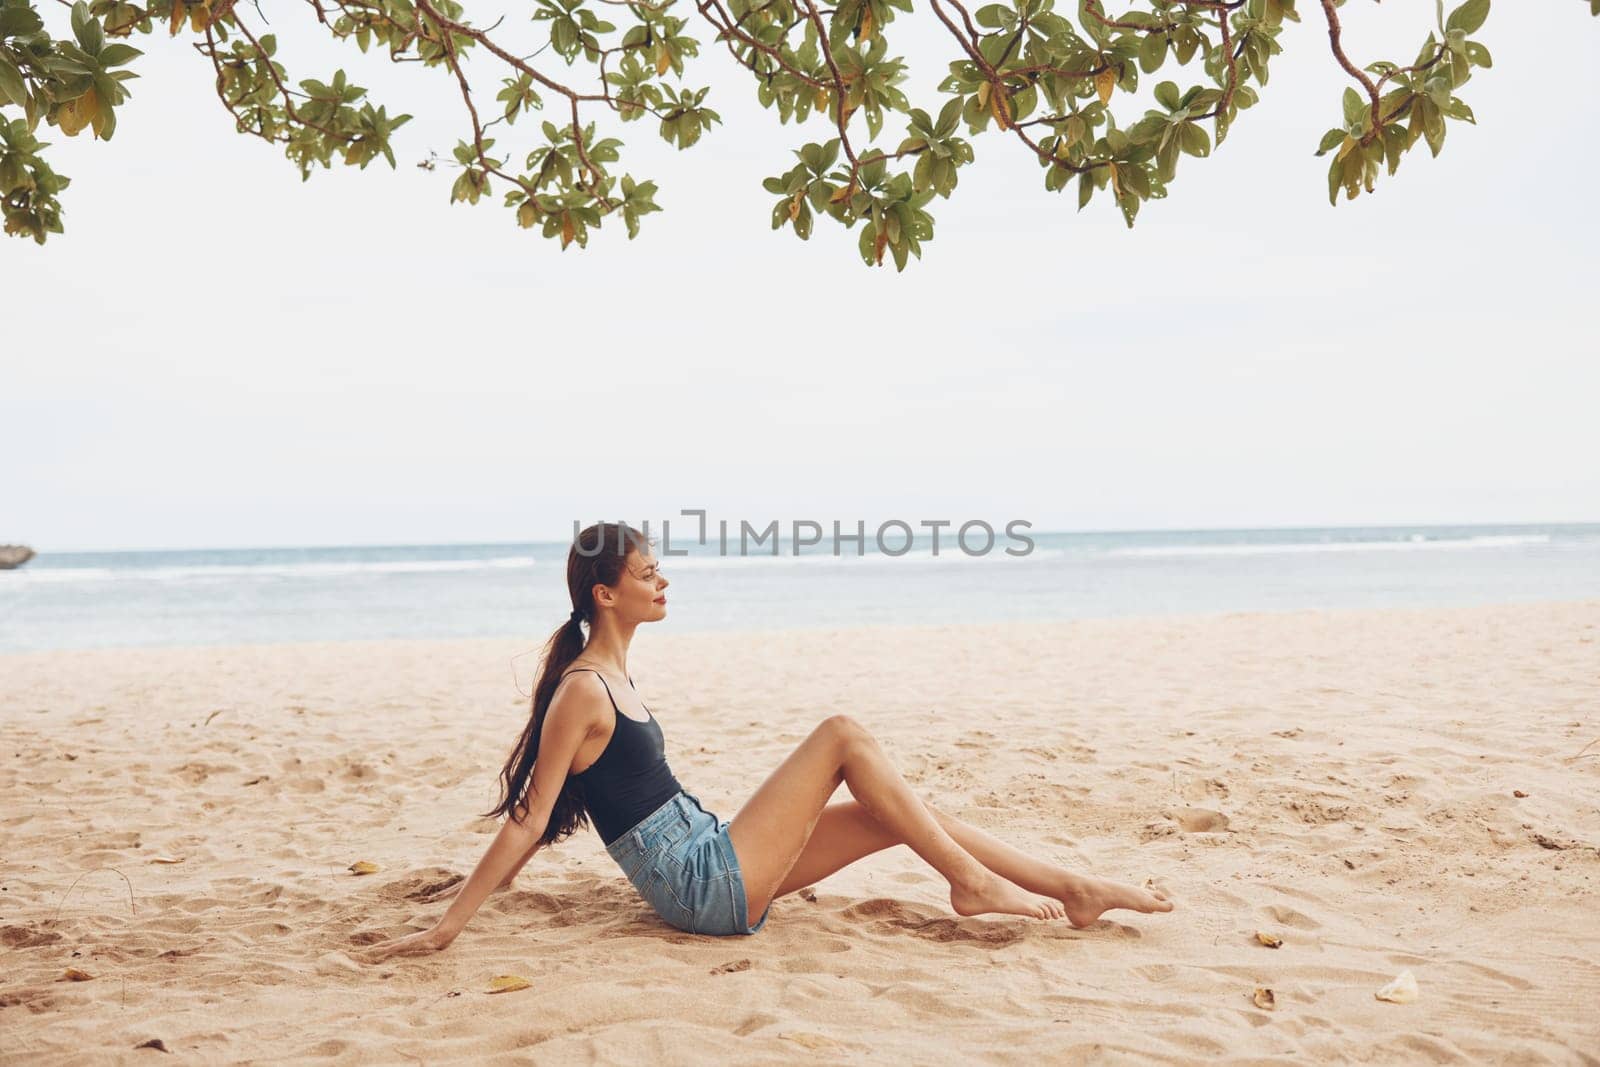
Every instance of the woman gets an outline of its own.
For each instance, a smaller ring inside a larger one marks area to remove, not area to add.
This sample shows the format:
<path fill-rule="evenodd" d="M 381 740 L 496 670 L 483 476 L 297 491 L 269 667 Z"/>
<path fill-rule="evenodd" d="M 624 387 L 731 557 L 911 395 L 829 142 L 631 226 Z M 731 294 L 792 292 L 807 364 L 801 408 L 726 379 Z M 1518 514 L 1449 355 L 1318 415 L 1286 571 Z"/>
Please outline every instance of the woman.
<path fill-rule="evenodd" d="M 489 815 L 507 818 L 471 876 L 432 899 L 454 898 L 432 929 L 370 947 L 361 954 L 370 960 L 440 950 L 452 942 L 493 889 L 507 887 L 537 850 L 570 836 L 584 821 L 593 821 L 614 861 L 661 917 L 679 929 L 714 935 L 754 934 L 766 923 L 771 901 L 807 886 L 874 852 L 905 843 L 949 881 L 951 909 L 962 916 L 1003 913 L 1088 924 L 1110 908 L 1165 913 L 1173 906 L 1162 893 L 1075 874 L 1014 848 L 918 799 L 865 728 L 844 714 L 828 717 L 780 764 L 731 822 L 719 820 L 681 787 L 666 763 L 661 727 L 634 691 L 627 669 L 627 652 L 638 625 L 665 618 L 667 582 L 645 537 L 626 524 L 602 523 L 584 529 L 569 552 L 566 572 L 573 613 L 547 644 L 527 726 L 501 773 L 501 800 Z M 827 803 L 842 782 L 855 800 Z"/>

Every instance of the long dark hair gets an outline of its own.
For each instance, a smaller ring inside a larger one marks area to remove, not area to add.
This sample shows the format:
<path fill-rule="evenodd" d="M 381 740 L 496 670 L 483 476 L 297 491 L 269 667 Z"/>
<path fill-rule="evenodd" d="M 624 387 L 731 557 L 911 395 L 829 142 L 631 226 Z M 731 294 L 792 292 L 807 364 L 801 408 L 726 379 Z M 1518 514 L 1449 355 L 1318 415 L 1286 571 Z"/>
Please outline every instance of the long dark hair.
<path fill-rule="evenodd" d="M 564 673 L 586 645 L 580 619 L 592 626 L 597 614 L 592 596 L 595 584 L 617 585 L 629 552 L 644 550 L 650 544 L 645 535 L 624 523 L 598 523 L 581 530 L 570 549 L 567 562 L 567 582 L 574 613 L 548 639 L 543 649 L 528 722 L 501 773 L 501 800 L 485 817 L 515 816 L 520 820 L 529 809 L 528 788 L 538 754 L 539 740 L 546 713 Z M 582 783 L 569 774 L 551 811 L 549 822 L 539 842 L 543 845 L 554 845 L 588 823 Z"/>

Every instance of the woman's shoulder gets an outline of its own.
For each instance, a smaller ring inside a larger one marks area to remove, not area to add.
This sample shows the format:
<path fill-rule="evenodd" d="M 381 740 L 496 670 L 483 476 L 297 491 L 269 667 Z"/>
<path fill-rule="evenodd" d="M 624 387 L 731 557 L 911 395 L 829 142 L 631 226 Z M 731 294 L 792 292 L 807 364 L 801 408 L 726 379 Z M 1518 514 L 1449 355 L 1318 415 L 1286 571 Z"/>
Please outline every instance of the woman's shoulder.
<path fill-rule="evenodd" d="M 595 729 L 608 722 L 615 703 L 600 675 L 591 669 L 574 669 L 563 673 L 552 696 L 548 714 L 554 718 L 582 720 L 589 729 Z"/>
<path fill-rule="evenodd" d="M 574 678 L 587 679 L 588 685 L 598 690 L 603 683 L 608 688 L 614 680 L 606 676 L 605 672 L 595 667 L 584 664 L 574 664 L 565 668 L 559 677 L 558 684 L 565 683 Z"/>
<path fill-rule="evenodd" d="M 611 681 L 598 669 L 581 665 L 567 668 L 560 676 L 555 691 L 555 697 L 559 698 L 568 693 L 580 703 L 599 703 L 602 707 L 614 705 L 614 699 L 611 695 Z"/>

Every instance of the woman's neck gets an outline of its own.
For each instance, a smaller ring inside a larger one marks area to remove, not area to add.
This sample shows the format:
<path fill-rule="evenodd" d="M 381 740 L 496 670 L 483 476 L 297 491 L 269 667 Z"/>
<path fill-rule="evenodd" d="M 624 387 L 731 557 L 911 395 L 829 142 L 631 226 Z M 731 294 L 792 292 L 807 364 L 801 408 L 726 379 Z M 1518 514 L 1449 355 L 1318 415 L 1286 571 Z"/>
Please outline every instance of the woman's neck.
<path fill-rule="evenodd" d="M 628 677 L 627 656 L 633 631 L 631 626 L 625 634 L 621 629 L 602 620 L 591 634 L 578 658 L 597 666 L 609 669 L 624 677 Z"/>

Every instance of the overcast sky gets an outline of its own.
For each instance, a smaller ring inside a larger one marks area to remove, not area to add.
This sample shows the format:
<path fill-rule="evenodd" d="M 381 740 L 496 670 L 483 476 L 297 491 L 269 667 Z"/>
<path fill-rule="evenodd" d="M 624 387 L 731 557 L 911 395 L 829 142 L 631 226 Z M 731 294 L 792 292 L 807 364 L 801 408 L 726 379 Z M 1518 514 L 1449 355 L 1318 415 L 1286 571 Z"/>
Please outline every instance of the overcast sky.
<path fill-rule="evenodd" d="M 763 177 L 788 169 L 799 143 L 828 137 L 824 124 L 781 127 L 708 33 L 687 74 L 727 121 L 686 153 L 664 146 L 650 122 L 622 125 L 625 170 L 658 183 L 663 208 L 630 243 L 619 220 L 568 252 L 515 224 L 497 189 L 476 207 L 447 203 L 454 169 L 418 170 L 430 149 L 444 155 L 471 130 L 448 74 L 333 47 L 298 5 L 273 5 L 282 59 L 296 78 L 327 78 L 340 63 L 391 110 L 418 116 L 395 139 L 399 168 L 317 170 L 307 184 L 276 148 L 233 132 L 202 55 L 162 34 L 133 41 L 146 52 L 110 143 L 40 127 L 56 169 L 70 176 L 62 236 L 0 243 L 6 325 L 0 337 L 0 539 L 52 549 L 523 540 L 567 537 L 573 518 L 659 519 L 696 506 L 728 519 L 1029 519 L 1037 530 L 1600 520 L 1600 384 L 1593 318 L 1597 210 L 1592 105 L 1600 95 L 1600 22 L 1568 0 L 1540 5 L 1537 27 L 1502 1 L 1480 34 L 1496 61 L 1461 90 L 1479 125 L 1453 124 L 1439 160 L 1419 145 L 1375 194 L 1330 208 L 1316 142 L 1338 120 L 1341 80 L 1314 12 L 1288 29 L 1263 98 L 1208 161 L 1185 157 L 1169 198 L 1147 204 L 1130 232 L 1107 199 L 1078 214 L 1074 195 L 1049 194 L 1019 142 L 986 132 L 951 201 L 934 201 L 937 236 L 903 274 L 860 266 L 855 233 L 821 220 L 809 244 L 771 230 Z M 1411 58 L 1428 30 L 1432 4 L 1346 4 L 1347 45 L 1358 61 Z M 890 27 L 892 44 L 914 61 L 910 93 L 932 112 L 949 49 L 920 11 Z M 520 159 L 536 130 L 523 122 L 498 134 Z M 499 69 L 474 81 L 480 106 L 492 107 Z"/>

